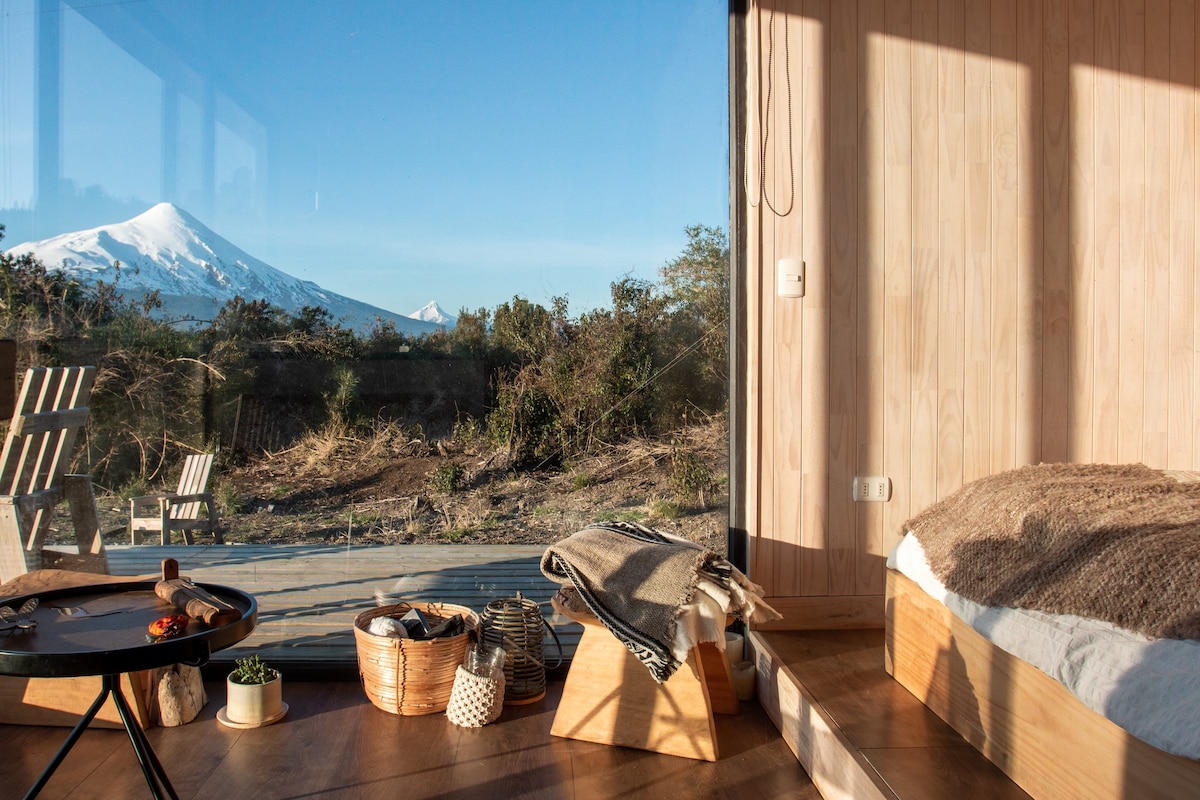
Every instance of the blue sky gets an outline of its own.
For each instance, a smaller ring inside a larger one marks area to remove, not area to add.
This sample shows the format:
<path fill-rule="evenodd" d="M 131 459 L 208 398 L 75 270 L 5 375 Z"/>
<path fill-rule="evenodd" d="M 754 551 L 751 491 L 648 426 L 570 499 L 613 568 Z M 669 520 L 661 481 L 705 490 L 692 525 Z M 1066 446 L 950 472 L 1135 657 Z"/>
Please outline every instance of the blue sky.
<path fill-rule="evenodd" d="M 728 226 L 726 3 L 722 0 L 564 2 L 419 2 L 404 0 L 70 0 L 62 4 L 61 173 L 78 195 L 54 221 L 39 207 L 33 169 L 35 0 L 0 0 L 0 222 L 9 225 L 5 245 L 127 218 L 163 199 L 174 202 L 252 255 L 298 277 L 395 312 L 408 313 L 434 298 L 450 311 L 493 307 L 517 294 L 539 301 L 566 294 L 575 313 L 608 303 L 608 284 L 628 274 L 653 280 L 660 265 L 681 251 L 686 225 Z"/>

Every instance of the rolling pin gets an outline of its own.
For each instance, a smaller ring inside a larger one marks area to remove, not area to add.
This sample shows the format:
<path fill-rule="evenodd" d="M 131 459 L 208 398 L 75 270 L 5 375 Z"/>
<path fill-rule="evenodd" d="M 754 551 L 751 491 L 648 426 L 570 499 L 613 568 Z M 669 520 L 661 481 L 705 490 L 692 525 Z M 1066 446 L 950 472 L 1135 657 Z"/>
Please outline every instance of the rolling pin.
<path fill-rule="evenodd" d="M 211 626 L 218 626 L 230 623 L 240 619 L 241 611 L 203 589 L 196 586 L 188 579 L 179 577 L 179 568 L 177 560 L 168 558 L 162 561 L 162 579 L 156 583 L 155 590 L 157 596 L 172 604 L 192 618 L 200 620 Z"/>

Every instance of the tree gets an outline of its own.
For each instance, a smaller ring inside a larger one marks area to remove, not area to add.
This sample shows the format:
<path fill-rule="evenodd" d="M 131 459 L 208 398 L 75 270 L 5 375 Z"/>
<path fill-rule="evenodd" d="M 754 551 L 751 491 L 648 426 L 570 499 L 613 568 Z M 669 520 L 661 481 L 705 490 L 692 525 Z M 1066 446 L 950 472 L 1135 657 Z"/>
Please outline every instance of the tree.
<path fill-rule="evenodd" d="M 664 293 L 668 323 L 664 338 L 663 364 L 676 363 L 673 369 L 678 372 L 692 371 L 692 379 L 677 375 L 671 380 L 674 403 L 699 406 L 708 412 L 724 409 L 728 382 L 729 266 L 729 249 L 727 237 L 722 229 L 693 224 L 685 229 L 688 240 L 683 252 L 660 268 L 661 286 Z"/>
<path fill-rule="evenodd" d="M 598 310 L 580 318 L 579 333 L 573 342 L 574 358 L 571 366 L 581 374 L 580 395 L 592 399 L 583 409 L 578 423 L 587 438 L 580 444 L 589 449 L 593 437 L 605 440 L 619 439 L 654 430 L 659 410 L 659 384 L 656 380 L 655 361 L 656 341 L 661 333 L 663 300 L 648 282 L 627 277 L 610 285 L 612 310 Z"/>
<path fill-rule="evenodd" d="M 329 360 L 354 358 L 361 352 L 361 342 L 351 329 L 345 328 L 335 321 L 330 311 L 322 307 L 305 305 L 295 314 L 288 317 L 288 330 L 285 341 L 297 352 L 315 358 Z"/>
<path fill-rule="evenodd" d="M 489 354 L 489 332 L 490 312 L 485 308 L 479 308 L 476 312 L 471 312 L 464 308 L 459 311 L 455 327 L 447 332 L 452 354 L 461 355 L 468 357 L 486 359 Z"/>
<path fill-rule="evenodd" d="M 206 337 L 210 342 L 242 347 L 252 343 L 265 343 L 283 337 L 289 327 L 285 312 L 265 300 L 247 300 L 239 295 L 227 301 L 210 324 Z"/>
<path fill-rule="evenodd" d="M 691 309 L 692 313 L 713 325 L 725 324 L 728 318 L 729 284 L 728 266 L 729 252 L 727 236 L 723 230 L 702 225 L 694 225 L 684 228 L 688 239 L 683 252 L 660 268 L 662 283 L 674 310 Z"/>
<path fill-rule="evenodd" d="M 489 435 L 497 442 L 507 444 L 510 458 L 517 464 L 545 463 L 559 460 L 564 452 L 562 407 L 558 401 L 562 392 L 555 379 L 556 368 L 562 366 L 565 346 L 566 304 L 565 298 L 554 298 L 553 311 L 518 296 L 498 306 L 493 317 L 492 343 L 496 361 L 496 407 L 488 416 Z"/>

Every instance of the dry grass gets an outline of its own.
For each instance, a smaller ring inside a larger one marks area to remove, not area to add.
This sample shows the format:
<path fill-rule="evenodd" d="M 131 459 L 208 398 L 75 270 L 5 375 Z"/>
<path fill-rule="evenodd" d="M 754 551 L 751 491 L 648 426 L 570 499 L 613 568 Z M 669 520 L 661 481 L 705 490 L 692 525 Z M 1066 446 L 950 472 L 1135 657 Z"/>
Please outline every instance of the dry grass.
<path fill-rule="evenodd" d="M 226 499 L 222 513 L 229 541 L 263 543 L 402 543 L 469 544 L 552 543 L 598 519 L 620 519 L 641 522 L 721 551 L 726 537 L 726 433 L 722 421 L 711 420 L 663 440 L 640 440 L 611 445 L 574 460 L 562 472 L 517 472 L 509 468 L 502 453 L 485 449 L 478 440 L 428 440 L 398 425 L 380 425 L 363 435 L 335 425 L 311 433 L 293 447 L 269 454 L 216 477 Z M 673 457 L 682 446 L 716 475 L 715 491 L 703 497 L 681 496 L 672 477 Z M 128 541 L 123 513 L 118 502 L 108 507 L 104 528 L 112 541 Z M 430 476 L 451 463 L 461 472 L 460 490 L 438 491 Z"/>

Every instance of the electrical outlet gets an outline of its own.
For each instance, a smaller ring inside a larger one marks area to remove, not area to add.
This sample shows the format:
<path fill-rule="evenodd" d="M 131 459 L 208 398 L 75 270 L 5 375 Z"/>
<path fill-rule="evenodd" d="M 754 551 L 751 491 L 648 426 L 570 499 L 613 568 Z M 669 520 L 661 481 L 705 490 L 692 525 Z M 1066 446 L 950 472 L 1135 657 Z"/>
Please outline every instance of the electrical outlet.
<path fill-rule="evenodd" d="M 857 477 L 853 480 L 852 493 L 853 500 L 857 502 L 867 501 L 872 502 L 885 502 L 890 500 L 891 494 L 891 483 L 890 478 L 881 476 Z"/>

